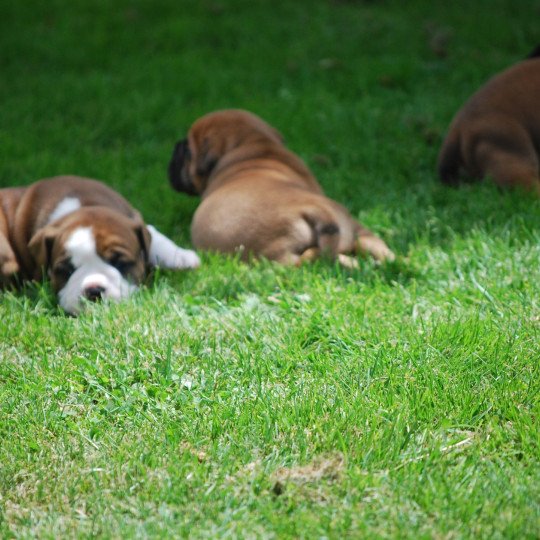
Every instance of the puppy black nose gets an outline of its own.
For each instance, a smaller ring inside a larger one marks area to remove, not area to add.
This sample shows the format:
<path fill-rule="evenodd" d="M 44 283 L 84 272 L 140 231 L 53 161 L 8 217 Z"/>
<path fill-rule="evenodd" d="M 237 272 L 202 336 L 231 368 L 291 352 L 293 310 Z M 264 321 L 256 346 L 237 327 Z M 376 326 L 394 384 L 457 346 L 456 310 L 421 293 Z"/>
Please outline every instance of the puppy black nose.
<path fill-rule="evenodd" d="M 95 302 L 101 300 L 102 296 L 102 295 L 105 291 L 105 288 L 100 286 L 90 286 L 84 290 L 84 296 L 90 301 Z"/>

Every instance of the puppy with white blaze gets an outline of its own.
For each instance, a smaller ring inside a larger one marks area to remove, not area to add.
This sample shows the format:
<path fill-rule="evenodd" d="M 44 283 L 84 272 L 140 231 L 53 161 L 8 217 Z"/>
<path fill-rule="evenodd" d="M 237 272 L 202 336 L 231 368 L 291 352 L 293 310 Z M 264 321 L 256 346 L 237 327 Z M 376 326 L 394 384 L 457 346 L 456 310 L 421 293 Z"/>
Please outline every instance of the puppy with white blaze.
<path fill-rule="evenodd" d="M 62 289 L 58 291 L 59 302 L 62 308 L 71 314 L 79 311 L 81 304 L 80 300 L 83 296 L 88 300 L 93 301 L 105 298 L 117 301 L 130 295 L 136 288 L 134 284 L 124 277 L 118 268 L 112 264 L 107 264 L 97 253 L 94 235 L 91 227 L 79 227 L 71 234 L 65 245 L 66 253 L 71 262 L 73 272 Z"/>
<path fill-rule="evenodd" d="M 149 268 L 182 269 L 199 267 L 200 261 L 195 252 L 178 246 L 152 226 L 144 223 L 139 213 L 120 195 L 98 181 L 71 176 L 63 176 L 39 181 L 26 188 L 6 188 L 0 190 L 0 286 L 26 279 L 40 279 L 45 271 L 58 297 L 60 306 L 70 314 L 78 314 L 88 302 L 103 300 L 118 301 L 129 296 L 143 280 Z"/>

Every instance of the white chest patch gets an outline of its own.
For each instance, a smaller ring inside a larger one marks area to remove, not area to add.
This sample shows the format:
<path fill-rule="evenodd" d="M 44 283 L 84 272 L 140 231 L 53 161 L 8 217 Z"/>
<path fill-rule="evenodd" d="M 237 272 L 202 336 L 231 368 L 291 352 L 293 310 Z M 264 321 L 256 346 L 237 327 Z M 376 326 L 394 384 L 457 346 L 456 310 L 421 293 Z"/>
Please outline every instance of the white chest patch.
<path fill-rule="evenodd" d="M 99 290 L 101 299 L 119 300 L 128 296 L 135 290 L 136 286 L 128 282 L 116 268 L 102 259 L 97 252 L 95 239 L 91 227 L 79 227 L 72 232 L 65 244 L 65 250 L 70 258 L 75 270 L 58 294 L 61 307 L 68 312 L 74 314 L 80 312 L 83 306 L 82 299 L 91 296 L 91 291 Z"/>
<path fill-rule="evenodd" d="M 74 197 L 66 197 L 58 203 L 58 204 L 50 215 L 47 223 L 51 223 L 81 208 L 81 204 L 78 198 Z"/>

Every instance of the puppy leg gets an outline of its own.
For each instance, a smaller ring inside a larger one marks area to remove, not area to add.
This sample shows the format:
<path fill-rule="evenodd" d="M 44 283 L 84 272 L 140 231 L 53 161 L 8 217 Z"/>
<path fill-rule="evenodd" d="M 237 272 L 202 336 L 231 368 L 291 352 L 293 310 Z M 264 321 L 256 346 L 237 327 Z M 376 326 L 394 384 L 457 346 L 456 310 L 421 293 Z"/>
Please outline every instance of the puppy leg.
<path fill-rule="evenodd" d="M 297 250 L 291 244 L 290 239 L 286 237 L 282 237 L 275 240 L 266 246 L 259 254 L 263 257 L 272 260 L 284 265 L 293 266 L 300 266 L 305 260 L 313 260 L 307 255 L 305 259 L 302 258 L 302 254 L 297 252 Z M 311 250 L 309 248 L 306 253 Z"/>
<path fill-rule="evenodd" d="M 194 251 L 182 248 L 178 246 L 171 240 L 158 231 L 151 224 L 146 227 L 150 233 L 151 237 L 149 256 L 150 265 L 154 266 L 169 269 L 197 268 L 200 264 L 200 260 L 198 256 Z"/>
<path fill-rule="evenodd" d="M 19 266 L 16 259 L 15 255 L 6 237 L 0 231 L 0 282 L 5 279 L 10 277 L 14 274 L 19 270 Z"/>
<path fill-rule="evenodd" d="M 531 159 L 524 160 L 522 156 L 517 156 L 511 153 L 498 151 L 497 154 L 493 153 L 485 161 L 485 176 L 492 178 L 495 183 L 502 188 L 516 187 L 520 187 L 527 191 L 540 195 L 540 178 L 538 170 L 538 166 L 534 166 Z"/>
<path fill-rule="evenodd" d="M 303 251 L 295 244 L 291 244 L 290 238 L 283 238 L 274 242 L 267 247 L 261 255 L 271 260 L 274 260 L 281 264 L 286 265 L 300 266 L 301 264 L 312 262 L 321 257 L 321 251 L 319 247 L 308 247 Z"/>
<path fill-rule="evenodd" d="M 540 195 L 540 168 L 537 153 L 528 134 L 520 126 L 510 130 L 498 139 L 488 138 L 483 139 L 477 146 L 475 154 L 478 166 L 485 176 L 492 178 L 495 183 L 502 188 L 515 187 L 520 187 L 526 190 Z"/>
<path fill-rule="evenodd" d="M 5 217 L 0 210 L 0 283 L 8 279 L 19 270 L 19 266 L 17 262 L 16 257 L 8 238 L 8 226 Z"/>
<path fill-rule="evenodd" d="M 312 262 L 321 257 L 321 250 L 315 246 L 307 249 L 299 255 L 289 252 L 285 254 L 280 258 L 275 259 L 282 264 L 285 264 L 299 266 L 302 264 Z M 338 263 L 342 266 L 351 269 L 357 269 L 359 266 L 357 259 L 351 256 L 339 253 L 337 257 Z"/>
<path fill-rule="evenodd" d="M 359 265 L 358 261 L 355 257 L 342 253 L 338 253 L 336 261 L 342 266 L 346 268 L 353 269 L 358 269 Z M 321 252 L 319 248 L 309 248 L 301 254 L 299 258 L 299 264 L 306 262 L 311 262 L 318 258 L 321 256 Z"/>
<path fill-rule="evenodd" d="M 288 231 L 283 235 L 270 242 L 260 254 L 269 259 L 278 261 L 282 264 L 293 265 L 297 266 L 305 262 L 309 262 L 321 257 L 336 258 L 339 244 L 339 228 L 332 215 L 319 208 L 315 207 L 305 209 L 298 218 L 291 221 L 284 227 Z"/>
<path fill-rule="evenodd" d="M 380 238 L 373 235 L 369 236 L 364 236 L 357 238 L 357 251 L 369 254 L 378 261 L 392 261 L 396 258 L 393 253 Z M 321 250 L 317 247 L 310 247 L 300 254 L 300 255 L 287 251 L 278 256 L 272 257 L 282 264 L 294 265 L 298 266 L 306 262 L 311 262 L 321 257 Z M 359 268 L 359 263 L 355 257 L 344 253 L 338 253 L 336 259 L 341 266 L 351 269 L 355 269 Z"/>
<path fill-rule="evenodd" d="M 361 253 L 371 255 L 377 262 L 390 262 L 395 260 L 395 255 L 389 248 L 384 241 L 367 229 L 362 228 L 357 232 L 356 241 L 356 250 Z"/>

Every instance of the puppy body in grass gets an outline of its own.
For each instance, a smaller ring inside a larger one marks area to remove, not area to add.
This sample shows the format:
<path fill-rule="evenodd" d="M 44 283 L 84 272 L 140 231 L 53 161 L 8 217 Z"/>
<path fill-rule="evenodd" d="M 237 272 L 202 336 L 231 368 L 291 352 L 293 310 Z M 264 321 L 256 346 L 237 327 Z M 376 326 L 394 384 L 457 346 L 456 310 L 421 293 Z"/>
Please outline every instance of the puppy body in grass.
<path fill-rule="evenodd" d="M 169 167 L 169 175 L 172 186 L 179 191 L 202 196 L 202 201 L 195 213 L 191 227 L 192 241 L 196 248 L 231 253 L 241 250 L 244 257 L 251 255 L 260 256 L 286 264 L 296 264 L 325 255 L 343 261 L 348 260 L 343 254 L 367 253 L 379 261 L 394 260 L 394 254 L 382 240 L 353 219 L 345 207 L 326 197 L 313 175 L 301 159 L 285 147 L 279 132 L 255 115 L 241 110 L 224 110 L 211 113 L 197 120 L 189 131 L 187 139 L 177 143 Z"/>
<path fill-rule="evenodd" d="M 530 192 L 540 195 L 540 57 L 540 46 L 529 58 L 497 74 L 475 93 L 457 113 L 451 124 L 438 158 L 438 171 L 442 182 L 451 185 L 458 185 L 463 175 L 473 180 L 489 177 L 501 188 L 518 187 Z"/>
<path fill-rule="evenodd" d="M 194 252 L 177 246 L 153 227 L 144 223 L 141 216 L 123 197 L 100 182 L 71 175 L 42 180 L 26 188 L 7 188 L 0 190 L 0 283 L 5 284 L 22 279 L 39 280 L 45 272 L 50 279 L 62 308 L 72 314 L 77 314 L 84 305 L 83 299 L 90 301 L 105 299 L 117 301 L 130 295 L 142 281 L 149 267 L 156 266 L 171 269 L 196 268 L 199 264 L 199 258 Z"/>

